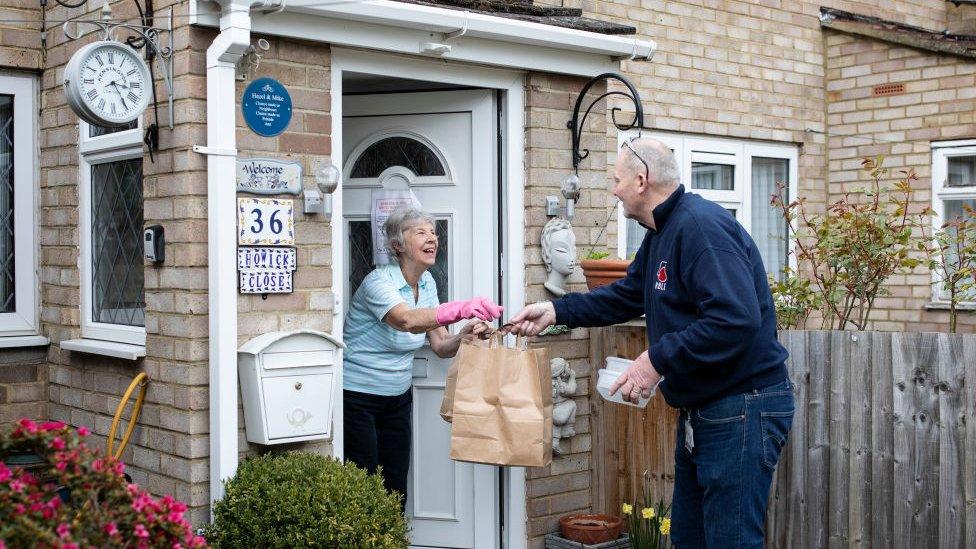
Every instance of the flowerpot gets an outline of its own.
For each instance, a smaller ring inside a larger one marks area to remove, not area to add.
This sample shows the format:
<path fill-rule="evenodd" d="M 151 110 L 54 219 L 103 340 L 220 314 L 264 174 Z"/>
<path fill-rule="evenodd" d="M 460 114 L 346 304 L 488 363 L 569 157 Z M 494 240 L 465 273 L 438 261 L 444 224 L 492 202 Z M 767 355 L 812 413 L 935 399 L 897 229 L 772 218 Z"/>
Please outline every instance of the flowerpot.
<path fill-rule="evenodd" d="M 611 259 L 585 259 L 580 261 L 583 272 L 586 279 L 587 287 L 591 290 L 611 283 L 625 277 L 631 260 Z"/>
<path fill-rule="evenodd" d="M 595 545 L 619 538 L 623 525 L 622 518 L 600 514 L 578 514 L 563 516 L 559 521 L 561 534 L 564 538 L 588 545 Z"/>

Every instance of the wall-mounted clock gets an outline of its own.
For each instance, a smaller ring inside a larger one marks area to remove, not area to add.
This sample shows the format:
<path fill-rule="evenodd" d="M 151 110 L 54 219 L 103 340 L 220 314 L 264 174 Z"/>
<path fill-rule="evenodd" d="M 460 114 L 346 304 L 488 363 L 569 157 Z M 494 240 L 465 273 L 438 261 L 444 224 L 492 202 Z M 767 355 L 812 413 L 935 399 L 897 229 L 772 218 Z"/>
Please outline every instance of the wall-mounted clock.
<path fill-rule="evenodd" d="M 91 43 L 81 48 L 72 56 L 64 71 L 64 86 L 67 103 L 78 116 L 91 124 L 110 127 L 122 126 L 138 118 L 149 105 L 152 83 L 148 66 L 139 54 L 129 46 L 120 42 L 107 40 Z"/>

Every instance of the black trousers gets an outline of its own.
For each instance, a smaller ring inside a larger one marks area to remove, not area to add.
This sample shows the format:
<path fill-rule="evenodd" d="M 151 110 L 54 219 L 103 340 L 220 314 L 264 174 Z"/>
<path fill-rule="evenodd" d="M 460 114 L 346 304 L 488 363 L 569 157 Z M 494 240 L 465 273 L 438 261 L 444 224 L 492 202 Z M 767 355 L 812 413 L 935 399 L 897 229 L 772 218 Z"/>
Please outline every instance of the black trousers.
<path fill-rule="evenodd" d="M 344 436 L 343 441 L 345 458 L 374 475 L 381 466 L 384 485 L 387 490 L 401 494 L 401 508 L 405 507 L 412 435 L 411 423 L 412 409 L 412 394 L 411 389 L 398 396 L 383 396 L 344 390 Z"/>

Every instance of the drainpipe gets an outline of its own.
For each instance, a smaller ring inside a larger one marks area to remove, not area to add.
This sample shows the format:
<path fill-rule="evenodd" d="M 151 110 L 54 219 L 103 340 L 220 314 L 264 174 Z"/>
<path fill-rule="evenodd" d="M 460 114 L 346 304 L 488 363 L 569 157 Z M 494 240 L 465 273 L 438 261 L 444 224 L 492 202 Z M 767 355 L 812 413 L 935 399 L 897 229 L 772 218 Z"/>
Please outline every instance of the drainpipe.
<path fill-rule="evenodd" d="M 250 45 L 250 2 L 246 0 L 217 0 L 221 7 L 220 32 L 207 51 L 207 146 L 193 149 L 208 156 L 208 173 L 209 357 L 210 495 L 211 505 L 224 496 L 223 481 L 234 475 L 238 464 L 237 320 L 236 241 L 236 196 L 235 81 L 236 65 Z"/>

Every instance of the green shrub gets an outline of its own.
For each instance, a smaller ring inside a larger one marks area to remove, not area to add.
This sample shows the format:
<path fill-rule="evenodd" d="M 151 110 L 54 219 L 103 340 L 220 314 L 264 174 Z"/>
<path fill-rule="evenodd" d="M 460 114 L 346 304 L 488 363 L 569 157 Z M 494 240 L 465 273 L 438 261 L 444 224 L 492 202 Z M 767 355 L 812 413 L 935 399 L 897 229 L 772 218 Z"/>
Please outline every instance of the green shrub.
<path fill-rule="evenodd" d="M 214 507 L 214 522 L 206 533 L 207 540 L 216 548 L 274 548 L 297 547 L 357 548 L 402 548 L 408 545 L 406 521 L 401 511 L 398 496 L 385 491 L 381 477 L 368 474 L 354 465 L 310 453 L 295 452 L 279 455 L 266 455 L 247 459 L 240 466 L 235 476 L 225 484 L 226 496 Z"/>

